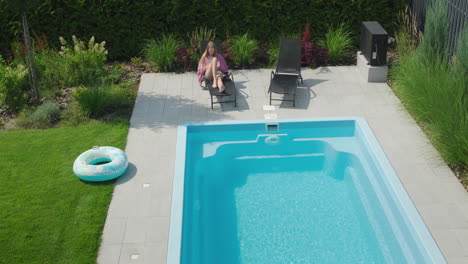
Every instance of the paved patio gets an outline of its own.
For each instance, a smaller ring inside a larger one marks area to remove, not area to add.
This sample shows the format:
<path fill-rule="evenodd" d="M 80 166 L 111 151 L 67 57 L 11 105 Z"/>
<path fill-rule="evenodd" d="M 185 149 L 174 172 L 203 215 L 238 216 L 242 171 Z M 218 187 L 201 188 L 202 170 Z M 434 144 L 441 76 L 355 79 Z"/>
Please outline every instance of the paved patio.
<path fill-rule="evenodd" d="M 268 87 L 271 69 L 233 71 L 239 92 L 237 109 L 230 105 L 215 105 L 215 109 L 211 111 L 209 93 L 198 86 L 195 73 L 175 74 L 143 74 L 131 122 L 126 149 L 130 163 L 128 171 L 117 182 L 108 213 L 97 263 L 166 263 L 176 139 L 176 128 L 180 123 L 189 121 L 249 120 L 271 118 L 297 118 L 339 116 L 360 116 L 365 117 L 431 233 L 449 263 L 468 263 L 468 195 L 451 171 L 441 160 L 437 152 L 388 86 L 384 83 L 367 83 L 361 78 L 356 66 L 324 67 L 315 70 L 303 69 L 304 84 L 298 89 L 296 108 L 289 102 L 273 102 L 275 110 L 264 110 L 264 105 L 268 105 Z"/>

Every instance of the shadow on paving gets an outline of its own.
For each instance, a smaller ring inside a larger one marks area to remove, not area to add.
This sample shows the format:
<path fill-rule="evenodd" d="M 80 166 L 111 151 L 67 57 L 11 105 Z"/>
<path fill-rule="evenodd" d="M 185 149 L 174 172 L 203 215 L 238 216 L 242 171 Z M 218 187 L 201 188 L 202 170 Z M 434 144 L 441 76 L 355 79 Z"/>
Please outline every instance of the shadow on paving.
<path fill-rule="evenodd" d="M 123 184 L 129 181 L 136 175 L 137 171 L 138 171 L 136 166 L 133 163 L 129 162 L 128 165 L 128 167 L 126 171 L 121 177 L 117 178 L 116 184 L 118 185 Z"/>
<path fill-rule="evenodd" d="M 289 101 L 282 101 L 278 107 L 281 108 L 301 109 L 305 110 L 308 109 L 310 103 L 313 98 L 317 97 L 316 93 L 312 90 L 313 86 L 317 85 L 324 82 L 329 81 L 322 79 L 304 79 L 304 83 L 299 84 L 296 93 L 296 107 L 293 106 L 293 102 Z M 286 96 L 282 98 L 286 98 L 288 100 L 292 100 L 292 95 L 285 95 Z"/>
<path fill-rule="evenodd" d="M 158 95 L 139 94 L 130 123 L 131 123 L 131 128 L 149 128 L 157 130 L 163 128 L 172 127 L 176 127 L 185 122 L 212 121 L 226 119 L 228 116 L 220 110 L 218 105 L 218 109 L 211 110 L 209 95 L 207 91 L 207 96 L 200 99 L 206 103 L 201 104 L 197 101 L 180 96 Z"/>
<path fill-rule="evenodd" d="M 332 73 L 332 71 L 326 66 L 324 67 L 320 67 L 320 69 L 318 73 L 317 74 Z"/>
<path fill-rule="evenodd" d="M 250 96 L 243 89 L 247 88 L 244 84 L 248 81 L 235 81 L 235 85 L 237 89 L 237 107 L 234 106 L 234 103 L 216 104 L 215 103 L 214 110 L 215 111 L 220 111 L 220 110 L 224 112 L 237 111 L 246 111 L 250 109 L 246 99 Z M 220 106 L 221 104 L 221 109 L 219 108 Z M 223 100 L 222 97 L 221 100 Z"/>

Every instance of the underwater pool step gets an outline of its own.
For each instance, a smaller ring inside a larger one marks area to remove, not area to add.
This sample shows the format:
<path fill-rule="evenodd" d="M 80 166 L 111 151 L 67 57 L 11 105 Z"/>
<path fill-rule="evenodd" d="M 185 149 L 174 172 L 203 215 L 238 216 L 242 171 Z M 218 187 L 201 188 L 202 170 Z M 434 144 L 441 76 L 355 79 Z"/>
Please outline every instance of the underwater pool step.
<path fill-rule="evenodd" d="M 248 156 L 236 157 L 235 159 L 241 160 L 246 159 L 270 159 L 289 158 L 294 158 L 313 157 L 323 157 L 326 155 L 323 153 L 312 153 L 310 154 L 302 154 L 282 155 L 264 155 L 252 156 Z"/>

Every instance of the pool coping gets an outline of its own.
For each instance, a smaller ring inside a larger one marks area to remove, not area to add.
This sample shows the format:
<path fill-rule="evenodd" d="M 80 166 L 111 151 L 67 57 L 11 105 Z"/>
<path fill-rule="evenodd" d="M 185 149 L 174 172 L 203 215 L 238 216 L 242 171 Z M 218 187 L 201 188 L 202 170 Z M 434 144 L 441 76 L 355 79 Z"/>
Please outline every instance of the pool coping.
<path fill-rule="evenodd" d="M 243 120 L 221 121 L 193 122 L 184 123 L 178 126 L 177 131 L 177 139 L 175 165 L 173 184 L 171 211 L 167 256 L 166 260 L 168 264 L 175 264 L 180 263 L 182 234 L 182 230 L 185 166 L 185 155 L 187 132 L 189 126 L 227 125 L 244 124 L 282 123 L 297 122 L 330 121 L 356 121 L 356 127 L 364 136 L 364 142 L 372 153 L 371 158 L 375 161 L 379 168 L 386 172 L 386 178 L 391 185 L 391 189 L 402 208 L 400 208 L 406 215 L 405 219 L 410 221 L 409 225 L 413 228 L 414 233 L 422 243 L 422 247 L 433 263 L 447 263 L 439 247 L 436 242 L 408 194 L 373 132 L 365 118 L 357 116 L 347 116 L 345 117 L 300 118 L 260 120 Z"/>

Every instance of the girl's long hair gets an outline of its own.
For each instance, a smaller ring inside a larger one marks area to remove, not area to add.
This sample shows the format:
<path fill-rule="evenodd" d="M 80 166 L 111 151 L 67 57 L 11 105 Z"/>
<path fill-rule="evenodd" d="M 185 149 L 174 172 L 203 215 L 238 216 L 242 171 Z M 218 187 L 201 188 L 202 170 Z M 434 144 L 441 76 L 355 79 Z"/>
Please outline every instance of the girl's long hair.
<path fill-rule="evenodd" d="M 199 64 L 201 64 L 203 63 L 204 66 L 206 56 L 208 55 L 208 51 L 210 47 L 214 48 L 214 52 L 213 54 L 214 56 L 217 52 L 216 47 L 213 41 L 209 41 L 207 44 L 206 48 L 200 59 Z"/>

